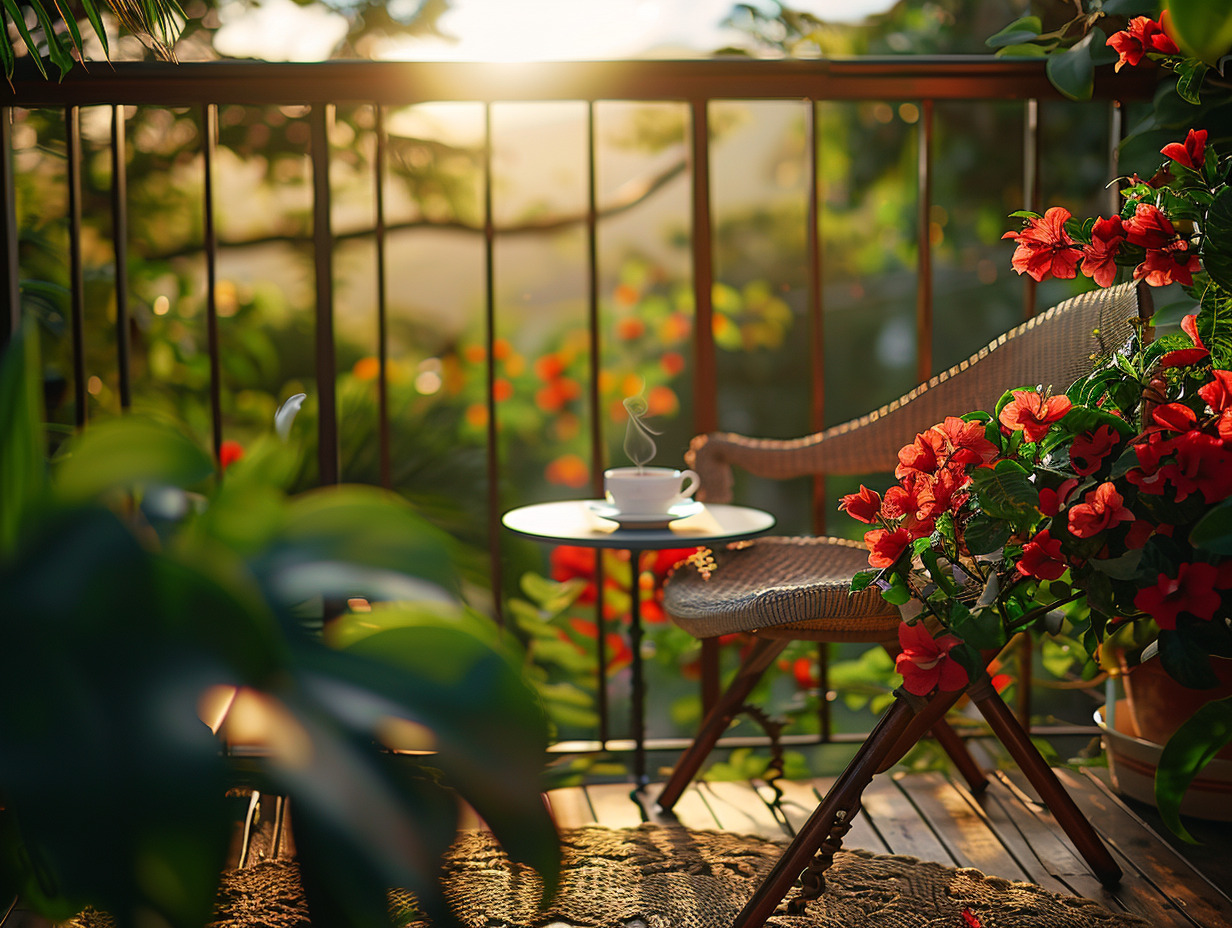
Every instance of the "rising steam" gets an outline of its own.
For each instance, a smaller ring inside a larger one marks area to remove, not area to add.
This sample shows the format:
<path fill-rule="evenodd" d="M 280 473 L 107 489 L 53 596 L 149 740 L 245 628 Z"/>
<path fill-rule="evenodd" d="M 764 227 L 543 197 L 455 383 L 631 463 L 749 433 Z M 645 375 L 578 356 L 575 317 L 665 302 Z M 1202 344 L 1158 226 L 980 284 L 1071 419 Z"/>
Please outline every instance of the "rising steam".
<path fill-rule="evenodd" d="M 643 421 L 649 407 L 645 399 L 640 393 L 622 400 L 628 414 L 628 421 L 623 448 L 628 458 L 640 469 L 653 460 L 658 449 L 653 437 L 661 433 L 651 428 Z"/>

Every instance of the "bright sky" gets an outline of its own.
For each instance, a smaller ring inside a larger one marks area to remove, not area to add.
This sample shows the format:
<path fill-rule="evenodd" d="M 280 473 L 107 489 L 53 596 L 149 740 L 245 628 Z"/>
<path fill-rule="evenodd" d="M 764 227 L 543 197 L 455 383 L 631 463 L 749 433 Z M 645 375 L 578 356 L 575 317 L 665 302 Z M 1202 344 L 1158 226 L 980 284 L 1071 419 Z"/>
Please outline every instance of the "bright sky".
<path fill-rule="evenodd" d="M 733 42 L 734 35 L 719 28 L 734 6 L 734 0 L 452 0 L 450 10 L 440 18 L 441 30 L 458 38 L 456 44 L 428 39 L 401 42 L 385 50 L 381 56 L 392 59 L 500 61 L 571 60 L 683 55 L 708 52 Z M 223 5 L 219 12 L 223 25 L 215 37 L 215 45 L 227 56 L 264 58 L 271 60 L 318 60 L 326 57 L 346 31 L 342 19 L 319 6 L 302 7 L 290 0 L 261 0 L 261 5 L 241 12 L 238 5 Z M 833 21 L 856 21 L 889 8 L 894 0 L 794 0 L 793 7 Z"/>

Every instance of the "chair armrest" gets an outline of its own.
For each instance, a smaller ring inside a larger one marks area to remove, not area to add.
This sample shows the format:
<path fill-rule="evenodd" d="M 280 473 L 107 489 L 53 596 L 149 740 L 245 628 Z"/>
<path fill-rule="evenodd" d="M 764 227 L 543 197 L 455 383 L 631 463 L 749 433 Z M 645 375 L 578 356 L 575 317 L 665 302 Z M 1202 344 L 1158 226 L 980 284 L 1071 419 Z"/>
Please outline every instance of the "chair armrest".
<path fill-rule="evenodd" d="M 815 455 L 822 436 L 814 435 L 799 439 L 780 440 L 749 437 L 733 433 L 715 432 L 694 437 L 685 456 L 686 463 L 699 474 L 700 486 L 697 497 L 705 502 L 724 503 L 731 501 L 733 493 L 733 464 L 757 476 L 781 479 L 814 473 Z"/>

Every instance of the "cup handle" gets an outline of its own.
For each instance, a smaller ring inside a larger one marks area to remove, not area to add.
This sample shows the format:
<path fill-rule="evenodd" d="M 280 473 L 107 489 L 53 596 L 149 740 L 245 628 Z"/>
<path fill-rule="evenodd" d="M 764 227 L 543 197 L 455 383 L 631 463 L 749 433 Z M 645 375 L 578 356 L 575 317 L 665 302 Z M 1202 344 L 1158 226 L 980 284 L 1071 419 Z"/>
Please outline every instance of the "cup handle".
<path fill-rule="evenodd" d="M 685 485 L 678 493 L 681 498 L 690 498 L 700 486 L 700 477 L 696 472 L 690 469 L 687 469 L 681 472 L 681 478 L 688 481 Z"/>

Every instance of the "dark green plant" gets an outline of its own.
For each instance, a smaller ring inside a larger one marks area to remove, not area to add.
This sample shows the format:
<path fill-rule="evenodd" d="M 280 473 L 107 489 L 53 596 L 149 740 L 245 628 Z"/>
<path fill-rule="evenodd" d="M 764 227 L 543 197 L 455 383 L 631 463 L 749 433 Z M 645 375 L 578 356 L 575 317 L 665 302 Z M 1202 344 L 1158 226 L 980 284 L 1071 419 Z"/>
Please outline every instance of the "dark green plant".
<path fill-rule="evenodd" d="M 174 426 L 132 416 L 93 425 L 62 449 L 50 467 L 43 458 L 36 341 L 27 331 L 10 345 L 0 371 L 0 635 L 0 889 L 57 920 L 93 903 L 129 926 L 157 917 L 178 928 L 196 928 L 207 920 L 230 837 L 226 787 L 246 783 L 291 797 L 296 846 L 318 909 L 357 925 L 385 923 L 388 888 L 409 888 L 435 918 L 445 918 L 436 883 L 439 856 L 456 833 L 460 800 L 473 806 L 515 859 L 532 864 L 554 886 L 558 856 L 555 831 L 538 794 L 547 736 L 541 711 L 507 642 L 459 603 L 448 540 L 397 497 L 368 487 L 337 486 L 290 497 L 281 486 L 295 471 L 296 451 L 273 438 L 256 444 L 220 476 L 211 458 Z M 202 696 L 221 687 L 244 687 L 264 705 L 265 755 L 244 765 L 227 755 L 199 714 Z M 373 613 L 335 618 L 327 605 L 358 595 L 375 604 Z M 390 754 L 391 731 L 410 728 L 426 755 Z M 334 648 L 325 646 L 320 632 L 327 613 Z"/>

